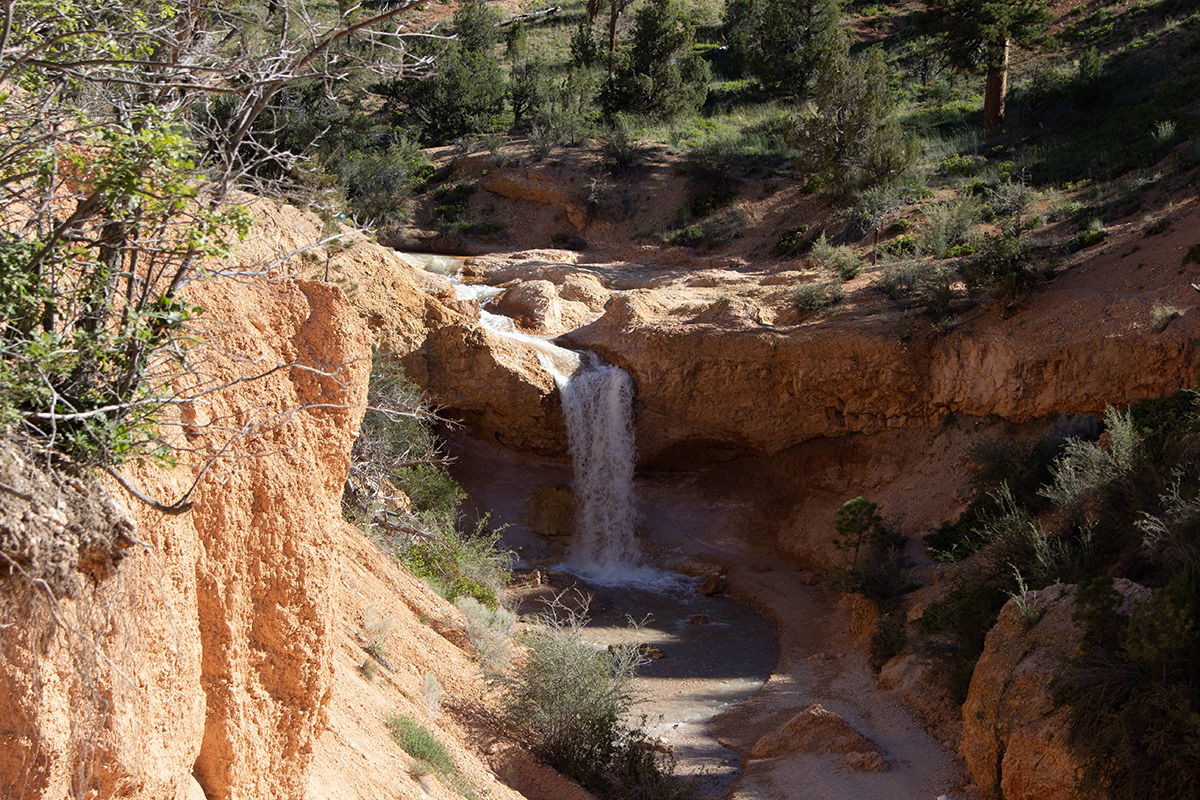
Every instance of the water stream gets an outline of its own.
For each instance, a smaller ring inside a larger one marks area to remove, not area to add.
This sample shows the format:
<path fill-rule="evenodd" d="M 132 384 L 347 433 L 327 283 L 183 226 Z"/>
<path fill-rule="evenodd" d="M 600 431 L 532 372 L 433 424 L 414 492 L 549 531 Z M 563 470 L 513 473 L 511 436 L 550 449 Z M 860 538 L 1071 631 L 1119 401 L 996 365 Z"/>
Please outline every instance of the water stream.
<path fill-rule="evenodd" d="M 551 375 L 559 392 L 568 436 L 568 448 L 573 467 L 577 509 L 575 530 L 565 566 L 573 573 L 596 584 L 640 584 L 665 577 L 661 572 L 647 568 L 636 535 L 636 500 L 634 490 L 635 446 L 632 404 L 633 382 L 625 371 L 602 360 L 596 353 L 566 349 L 547 339 L 519 332 L 511 318 L 489 312 L 485 306 L 505 290 L 484 284 L 464 284 L 457 273 L 450 273 L 457 299 L 479 302 L 481 324 L 496 334 L 533 348 L 541 366 Z"/>
<path fill-rule="evenodd" d="M 720 528 L 723 513 L 694 497 L 680 503 L 664 502 L 652 486 L 650 502 L 635 491 L 636 455 L 632 403 L 634 387 L 630 375 L 591 352 L 571 350 L 517 330 L 512 319 L 488 311 L 486 306 L 505 290 L 460 281 L 461 258 L 405 255 L 452 279 L 458 299 L 479 301 L 481 324 L 494 333 L 532 348 L 541 366 L 553 377 L 561 398 L 571 460 L 570 482 L 576 495 L 576 524 L 562 568 L 585 581 L 594 597 L 586 636 L 598 646 L 635 642 L 653 644 L 668 656 L 644 666 L 634 685 L 641 698 L 634 713 L 644 714 L 648 732 L 672 745 L 679 760 L 677 771 L 697 777 L 701 797 L 724 796 L 740 773 L 740 759 L 708 734 L 708 719 L 750 696 L 763 684 L 777 658 L 774 627 L 765 617 L 727 597 L 700 597 L 694 592 L 695 580 L 647 566 L 638 537 L 639 513 L 650 522 L 645 535 Z M 508 536 L 521 536 L 521 509 L 535 486 L 564 482 L 561 465 L 535 461 L 468 438 L 457 443 L 455 476 L 494 521 L 511 524 Z M 625 622 L 632 617 L 644 623 L 633 630 Z"/>

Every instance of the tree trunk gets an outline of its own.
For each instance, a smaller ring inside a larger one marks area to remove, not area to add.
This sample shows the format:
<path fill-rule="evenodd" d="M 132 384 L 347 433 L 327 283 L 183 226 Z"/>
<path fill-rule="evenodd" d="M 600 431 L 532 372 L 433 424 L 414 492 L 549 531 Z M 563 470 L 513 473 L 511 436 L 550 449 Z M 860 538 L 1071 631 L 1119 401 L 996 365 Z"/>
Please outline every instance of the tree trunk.
<path fill-rule="evenodd" d="M 993 136 L 1000 133 L 1004 125 L 1008 74 L 1008 67 L 1011 43 L 1007 38 L 989 54 L 984 99 L 984 136 Z"/>
<path fill-rule="evenodd" d="M 622 0 L 611 0 L 609 27 L 608 56 L 608 74 L 610 78 L 614 75 L 615 69 L 615 55 L 618 23 L 622 12 Z"/>

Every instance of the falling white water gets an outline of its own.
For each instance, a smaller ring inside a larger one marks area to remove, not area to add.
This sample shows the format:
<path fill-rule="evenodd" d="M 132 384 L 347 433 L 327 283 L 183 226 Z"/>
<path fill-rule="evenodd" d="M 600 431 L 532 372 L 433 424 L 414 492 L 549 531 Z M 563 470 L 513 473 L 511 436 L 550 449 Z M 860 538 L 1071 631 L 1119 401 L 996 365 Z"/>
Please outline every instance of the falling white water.
<path fill-rule="evenodd" d="M 620 579 L 641 564 L 641 554 L 635 534 L 636 511 L 633 486 L 635 447 L 632 414 L 632 381 L 624 369 L 604 363 L 595 353 L 583 353 L 581 368 L 571 376 L 553 373 L 560 393 L 574 472 L 577 508 L 576 533 L 569 556 L 571 565 L 601 579 Z"/>
<path fill-rule="evenodd" d="M 576 529 L 566 566 L 582 576 L 599 583 L 641 582 L 661 579 L 661 573 L 642 566 L 642 556 L 635 533 L 636 509 L 634 490 L 635 443 L 632 408 L 633 383 L 627 372 L 605 362 L 595 353 L 561 348 L 548 340 L 519 332 L 510 318 L 488 312 L 482 306 L 500 294 L 504 289 L 478 284 L 463 284 L 455 280 L 456 297 L 461 300 L 475 300 L 481 304 L 480 318 L 482 325 L 502 336 L 532 346 L 542 367 L 552 376 L 559 391 L 568 435 L 568 446 L 573 468 L 576 499 Z"/>

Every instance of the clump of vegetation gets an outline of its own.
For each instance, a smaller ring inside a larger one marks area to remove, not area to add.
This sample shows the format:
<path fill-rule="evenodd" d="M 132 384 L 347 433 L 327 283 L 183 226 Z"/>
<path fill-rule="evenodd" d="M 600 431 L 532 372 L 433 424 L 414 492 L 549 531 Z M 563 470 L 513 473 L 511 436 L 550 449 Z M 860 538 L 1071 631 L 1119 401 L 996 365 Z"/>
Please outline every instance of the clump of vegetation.
<path fill-rule="evenodd" d="M 462 596 L 454 601 L 455 605 L 463 614 L 466 619 L 466 628 L 468 639 L 483 662 L 490 670 L 501 671 L 507 668 L 512 652 L 511 636 L 516 622 L 516 615 L 502 605 L 488 606 L 471 596 Z"/>
<path fill-rule="evenodd" d="M 1128 614 L 1120 611 L 1121 599 L 1108 575 L 1079 586 L 1075 618 L 1084 631 L 1082 648 L 1066 673 L 1054 683 L 1056 697 L 1073 708 L 1071 739 L 1085 766 L 1081 787 L 1091 793 L 1100 792 L 1119 800 L 1173 792 L 1193 779 L 1200 738 L 1200 627 L 1200 575 L 1194 560 L 1183 563 L 1177 575 L 1148 602 L 1136 604 Z"/>
<path fill-rule="evenodd" d="M 368 402 L 370 406 L 353 449 L 351 468 L 343 497 L 343 507 L 348 518 L 361 524 L 378 543 L 449 600 L 467 596 L 494 608 L 509 579 L 513 555 L 499 546 L 500 530 L 494 529 L 485 518 L 470 526 L 461 519 L 459 511 L 465 494 L 448 472 L 431 427 L 437 418 L 427 409 L 419 389 L 406 380 L 400 368 L 380 358 L 373 371 Z"/>
<path fill-rule="evenodd" d="M 777 255 L 786 256 L 802 255 L 815 241 L 810 232 L 811 225 L 803 224 L 785 230 L 780 236 L 775 244 L 774 251 Z"/>
<path fill-rule="evenodd" d="M 843 299 L 844 294 L 840 278 L 823 281 L 798 283 L 792 290 L 792 298 L 798 310 L 804 313 L 810 313 L 822 310 L 837 304 Z"/>
<path fill-rule="evenodd" d="M 636 645 L 604 649 L 584 641 L 582 632 L 587 612 L 570 611 L 560 597 L 539 619 L 539 623 L 525 638 L 529 658 L 520 671 L 503 678 L 505 716 L 510 726 L 534 753 L 602 798 L 661 798 L 665 800 L 687 800 L 695 795 L 690 783 L 673 777 L 673 763 L 645 745 L 645 735 L 622 721 L 631 704 L 630 686 L 635 670 L 645 661 Z"/>
<path fill-rule="evenodd" d="M 878 506 L 862 497 L 857 497 L 845 502 L 838 511 L 835 522 L 836 537 L 833 544 L 847 556 L 847 566 L 835 573 L 835 580 L 847 590 L 855 591 L 882 603 L 888 603 L 900 596 L 907 587 L 901 555 L 904 540 L 889 529 L 878 512 Z"/>
<path fill-rule="evenodd" d="M 846 246 L 840 246 L 829 244 L 823 231 L 812 243 L 809 255 L 810 260 L 820 268 L 827 270 L 835 274 L 843 281 L 849 280 L 858 275 L 862 265 L 862 260 L 852 249 Z"/>
<path fill-rule="evenodd" d="M 477 795 L 470 783 L 459 770 L 452 757 L 446 749 L 429 730 L 407 715 L 394 715 L 387 719 L 386 724 L 393 738 L 402 749 L 416 760 L 414 771 L 418 776 L 432 772 L 460 795 L 473 800 Z"/>
<path fill-rule="evenodd" d="M 600 105 L 608 115 L 624 111 L 650 116 L 669 117 L 699 107 L 706 98 L 709 66 L 693 49 L 695 25 L 676 0 L 650 0 L 636 11 L 631 44 L 617 54 L 617 62 L 600 94 Z"/>

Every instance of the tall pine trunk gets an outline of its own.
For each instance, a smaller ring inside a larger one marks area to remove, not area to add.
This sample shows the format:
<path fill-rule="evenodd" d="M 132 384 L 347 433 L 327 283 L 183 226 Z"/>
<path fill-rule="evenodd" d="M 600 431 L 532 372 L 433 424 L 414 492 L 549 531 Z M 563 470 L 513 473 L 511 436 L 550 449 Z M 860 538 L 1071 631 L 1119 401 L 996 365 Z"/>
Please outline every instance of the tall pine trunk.
<path fill-rule="evenodd" d="M 1003 43 L 996 46 L 988 56 L 984 103 L 984 134 L 989 137 L 999 134 L 1003 128 L 1005 116 L 1009 60 L 1010 56 L 1011 40 L 1005 39 Z"/>

